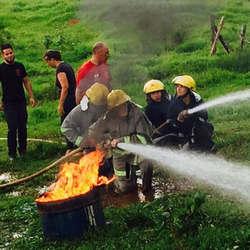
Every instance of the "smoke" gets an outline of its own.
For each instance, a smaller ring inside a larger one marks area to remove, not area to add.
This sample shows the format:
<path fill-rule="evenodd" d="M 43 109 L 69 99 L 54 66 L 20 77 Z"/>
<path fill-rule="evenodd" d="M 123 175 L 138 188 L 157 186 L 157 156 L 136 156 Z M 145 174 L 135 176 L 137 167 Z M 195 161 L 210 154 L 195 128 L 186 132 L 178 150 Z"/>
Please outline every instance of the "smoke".
<path fill-rule="evenodd" d="M 159 54 L 185 41 L 191 30 L 203 25 L 206 22 L 209 29 L 209 14 L 214 12 L 215 10 L 222 1 L 210 1 L 190 0 L 186 1 L 154 0 L 85 0 L 82 5 L 79 12 L 80 17 L 84 20 L 89 27 L 96 29 L 112 48 L 111 52 L 116 56 L 112 59 L 116 64 L 122 62 L 119 72 L 125 67 L 129 68 L 131 65 L 131 61 L 134 61 L 133 65 L 137 65 L 145 61 L 146 57 Z M 129 74 L 136 75 L 135 71 Z M 134 76 L 130 80 L 135 81 Z"/>

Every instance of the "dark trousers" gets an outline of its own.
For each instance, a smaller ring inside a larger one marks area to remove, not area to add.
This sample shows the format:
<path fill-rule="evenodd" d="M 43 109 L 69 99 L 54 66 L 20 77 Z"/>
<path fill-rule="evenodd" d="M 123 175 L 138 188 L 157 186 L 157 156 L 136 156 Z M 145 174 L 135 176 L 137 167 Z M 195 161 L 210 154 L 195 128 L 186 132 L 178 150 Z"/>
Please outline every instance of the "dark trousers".
<path fill-rule="evenodd" d="M 72 102 L 65 102 L 64 105 L 64 113 L 60 118 L 61 122 L 61 126 L 63 122 L 66 117 L 70 112 L 76 105 L 75 106 L 75 101 L 70 101 Z M 67 145 L 67 149 L 74 149 L 75 147 L 74 143 L 70 142 L 65 136 L 65 140 Z"/>
<path fill-rule="evenodd" d="M 18 151 L 20 155 L 24 154 L 26 152 L 27 142 L 27 117 L 28 117 L 27 113 L 26 104 L 25 103 L 21 104 L 19 103 L 17 104 L 5 104 L 4 107 L 4 112 L 8 127 L 8 152 L 9 156 L 15 157 L 16 156 L 17 146 L 17 136 L 18 138 L 18 145 L 19 143 Z"/>

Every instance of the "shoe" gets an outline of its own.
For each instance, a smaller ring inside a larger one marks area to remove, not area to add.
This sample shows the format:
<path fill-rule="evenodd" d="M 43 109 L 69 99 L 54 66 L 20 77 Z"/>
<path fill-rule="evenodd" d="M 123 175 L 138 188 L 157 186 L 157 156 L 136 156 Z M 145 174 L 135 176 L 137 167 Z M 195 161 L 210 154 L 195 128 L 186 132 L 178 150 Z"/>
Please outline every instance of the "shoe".
<path fill-rule="evenodd" d="M 117 178 L 114 182 L 114 192 L 117 194 L 125 194 L 131 192 L 135 190 L 137 190 L 137 185 L 133 183 L 128 179 L 124 179 L 126 178 L 122 179 L 119 180 Z"/>
<path fill-rule="evenodd" d="M 9 156 L 9 161 L 12 165 L 14 163 L 15 157 Z"/>

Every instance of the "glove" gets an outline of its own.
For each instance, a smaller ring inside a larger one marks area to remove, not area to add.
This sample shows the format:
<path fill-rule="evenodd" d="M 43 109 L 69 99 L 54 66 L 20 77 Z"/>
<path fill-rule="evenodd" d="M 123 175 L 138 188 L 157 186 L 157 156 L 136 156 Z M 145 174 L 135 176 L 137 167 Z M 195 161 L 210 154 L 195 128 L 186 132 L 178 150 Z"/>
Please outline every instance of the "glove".
<path fill-rule="evenodd" d="M 96 145 L 96 141 L 94 139 L 90 138 L 87 138 L 83 140 L 82 141 L 79 146 L 81 146 L 79 147 L 83 149 L 88 148 L 94 148 Z"/>
<path fill-rule="evenodd" d="M 189 116 L 188 111 L 189 110 L 184 110 L 180 112 L 177 118 L 178 121 L 180 122 L 184 122 L 185 119 Z"/>

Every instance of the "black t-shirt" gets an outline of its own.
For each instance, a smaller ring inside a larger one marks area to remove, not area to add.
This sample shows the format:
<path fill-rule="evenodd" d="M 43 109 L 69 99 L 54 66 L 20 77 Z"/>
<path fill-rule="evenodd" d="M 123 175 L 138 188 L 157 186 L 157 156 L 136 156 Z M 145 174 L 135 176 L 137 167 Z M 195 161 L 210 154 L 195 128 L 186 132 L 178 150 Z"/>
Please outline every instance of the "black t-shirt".
<path fill-rule="evenodd" d="M 60 98 L 61 90 L 62 88 L 60 83 L 57 77 L 58 73 L 64 72 L 66 75 L 68 82 L 69 86 L 68 90 L 68 94 L 65 101 L 74 100 L 75 100 L 75 95 L 76 81 L 74 71 L 72 67 L 68 64 L 64 62 L 60 63 L 56 70 L 56 85 L 58 88 L 59 92 L 59 96 Z"/>
<path fill-rule="evenodd" d="M 19 103 L 24 103 L 26 102 L 24 90 L 23 85 L 23 78 L 28 75 L 27 74 L 25 68 L 23 64 L 18 62 L 14 62 L 13 64 L 6 64 L 4 61 L 0 66 L 0 80 L 2 84 L 2 100 L 4 104 Z"/>

